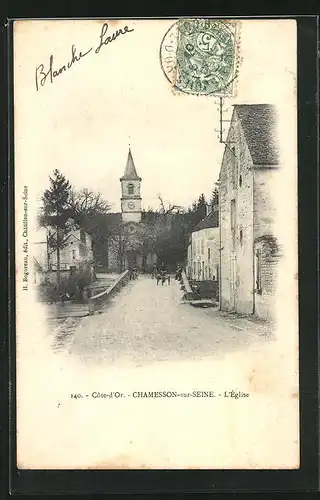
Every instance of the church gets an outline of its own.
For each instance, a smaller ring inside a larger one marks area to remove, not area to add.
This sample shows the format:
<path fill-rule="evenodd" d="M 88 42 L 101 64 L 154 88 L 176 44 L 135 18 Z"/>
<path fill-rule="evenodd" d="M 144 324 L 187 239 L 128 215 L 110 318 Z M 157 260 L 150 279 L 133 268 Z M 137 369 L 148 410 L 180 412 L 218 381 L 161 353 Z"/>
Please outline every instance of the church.
<path fill-rule="evenodd" d="M 122 223 L 130 223 L 132 222 L 137 223 L 141 222 L 141 202 L 142 200 L 140 190 L 142 178 L 138 176 L 133 159 L 130 147 L 129 148 L 128 156 L 124 175 L 120 178 L 121 186 L 121 207 Z"/>
<path fill-rule="evenodd" d="M 121 272 L 133 266 L 137 266 L 142 272 L 150 272 L 157 260 L 153 246 L 152 233 L 152 226 L 146 222 L 142 208 L 141 185 L 142 179 L 137 173 L 130 146 L 126 164 L 124 174 L 120 179 L 121 187 L 121 213 L 114 213 L 109 215 L 111 226 L 108 248 L 108 272 Z"/>

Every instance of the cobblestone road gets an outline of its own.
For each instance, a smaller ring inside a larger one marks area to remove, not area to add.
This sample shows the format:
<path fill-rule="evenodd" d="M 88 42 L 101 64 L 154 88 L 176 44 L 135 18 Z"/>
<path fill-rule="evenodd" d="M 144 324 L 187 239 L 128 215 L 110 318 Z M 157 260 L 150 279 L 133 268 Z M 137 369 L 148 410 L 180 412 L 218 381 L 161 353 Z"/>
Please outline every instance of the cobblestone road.
<path fill-rule="evenodd" d="M 131 282 L 114 297 L 99 314 L 79 320 L 73 327 L 73 332 L 63 338 L 68 342 L 59 348 L 68 348 L 69 352 L 91 361 L 133 362 L 138 365 L 158 361 L 181 359 L 189 360 L 222 354 L 227 351 L 241 349 L 253 342 L 266 342 L 270 328 L 266 324 L 255 323 L 246 319 L 223 315 L 215 308 L 195 308 L 181 300 L 182 294 L 178 282 L 172 280 L 170 285 L 156 285 L 156 281 L 148 277 L 141 276 L 136 280 Z"/>

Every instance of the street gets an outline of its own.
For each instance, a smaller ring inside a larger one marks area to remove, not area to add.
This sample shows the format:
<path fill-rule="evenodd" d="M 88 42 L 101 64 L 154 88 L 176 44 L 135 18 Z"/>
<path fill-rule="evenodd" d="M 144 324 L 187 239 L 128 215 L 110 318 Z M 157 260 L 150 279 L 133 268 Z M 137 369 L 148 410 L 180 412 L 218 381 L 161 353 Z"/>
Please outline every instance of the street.
<path fill-rule="evenodd" d="M 73 326 L 69 335 L 64 335 L 62 340 L 55 345 L 58 350 L 68 349 L 69 353 L 87 360 L 111 362 L 128 362 L 140 365 L 155 361 L 194 360 L 222 354 L 227 352 L 245 348 L 252 342 L 266 342 L 270 333 L 270 326 L 263 323 L 257 323 L 230 315 L 221 315 L 217 308 L 196 308 L 181 300 L 183 293 L 178 282 L 172 279 L 170 285 L 157 285 L 154 279 L 142 275 L 136 280 L 130 281 L 101 311 L 93 316 L 81 318 L 78 323 L 70 322 Z"/>
<path fill-rule="evenodd" d="M 21 337 L 18 345 L 20 356 L 19 381 L 28 380 L 28 385 L 19 390 L 19 408 L 28 416 L 19 427 L 19 449 L 27 449 L 27 459 L 41 467 L 55 468 L 60 450 L 64 450 L 63 457 L 59 456 L 59 466 L 67 468 L 221 468 L 238 467 L 258 468 L 269 463 L 279 467 L 284 463 L 295 467 L 298 445 L 298 404 L 294 337 L 290 330 L 282 329 L 269 336 L 267 324 L 220 313 L 217 308 L 199 309 L 181 301 L 182 292 L 178 283 L 173 279 L 170 285 L 158 285 L 148 276 L 139 276 L 137 280 L 130 281 L 98 314 L 47 323 L 48 327 L 35 329 L 32 343 L 27 336 Z M 133 397 L 150 391 L 207 394 L 214 392 L 217 397 L 157 398 Z M 30 426 L 37 426 L 38 438 L 30 447 Z M 125 395 L 117 400 L 98 396 L 112 392 Z M 250 396 L 237 399 L 223 395 L 243 392 Z M 34 412 L 39 396 L 42 402 Z M 275 457 L 274 449 L 280 450 Z"/>

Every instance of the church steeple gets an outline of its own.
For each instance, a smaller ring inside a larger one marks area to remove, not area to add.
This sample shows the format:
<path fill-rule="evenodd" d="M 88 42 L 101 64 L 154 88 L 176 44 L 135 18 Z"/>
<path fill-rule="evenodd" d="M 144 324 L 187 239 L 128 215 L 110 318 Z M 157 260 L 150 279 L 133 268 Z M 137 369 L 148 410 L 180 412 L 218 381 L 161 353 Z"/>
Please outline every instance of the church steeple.
<path fill-rule="evenodd" d="M 122 191 L 121 203 L 122 221 L 125 222 L 141 222 L 141 205 L 140 186 L 142 179 L 138 176 L 132 155 L 130 145 L 124 175 L 120 179 Z"/>
<path fill-rule="evenodd" d="M 120 179 L 120 181 L 125 180 L 136 180 L 141 181 L 142 179 L 138 176 L 135 165 L 133 159 L 130 146 L 129 145 L 129 149 L 127 161 L 124 174 Z"/>

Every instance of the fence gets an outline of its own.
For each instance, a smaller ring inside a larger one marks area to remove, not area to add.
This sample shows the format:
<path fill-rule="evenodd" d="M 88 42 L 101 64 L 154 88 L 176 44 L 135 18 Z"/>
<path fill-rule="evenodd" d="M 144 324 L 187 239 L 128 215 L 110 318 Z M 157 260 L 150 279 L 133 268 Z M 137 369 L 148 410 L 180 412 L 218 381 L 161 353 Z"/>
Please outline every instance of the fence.
<path fill-rule="evenodd" d="M 89 314 L 94 314 L 94 312 L 101 308 L 109 299 L 112 296 L 123 286 L 127 283 L 130 277 L 129 270 L 124 271 L 108 289 L 98 294 L 93 296 L 88 299 Z"/>

